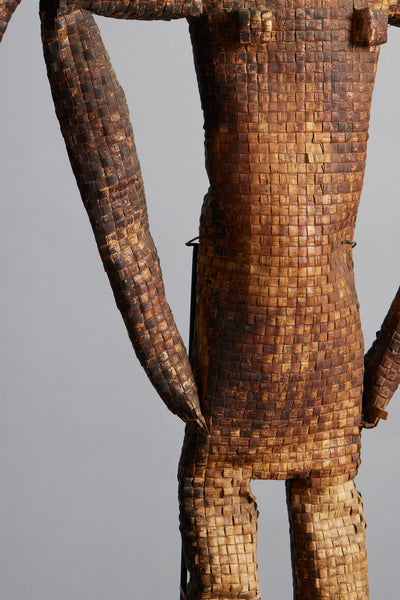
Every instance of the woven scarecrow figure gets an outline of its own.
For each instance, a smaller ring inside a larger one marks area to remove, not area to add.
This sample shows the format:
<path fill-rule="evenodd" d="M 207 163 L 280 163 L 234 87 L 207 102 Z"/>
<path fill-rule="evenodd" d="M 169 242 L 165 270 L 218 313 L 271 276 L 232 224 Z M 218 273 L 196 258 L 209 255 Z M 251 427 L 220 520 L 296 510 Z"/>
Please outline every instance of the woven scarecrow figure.
<path fill-rule="evenodd" d="M 295 599 L 368 599 L 364 512 L 354 481 L 360 461 L 360 428 L 376 426 L 400 379 L 400 291 L 396 297 L 365 361 L 352 261 L 353 233 L 364 175 L 369 114 L 380 45 L 386 41 L 388 24 L 400 26 L 400 2 L 387 0 L 125 0 L 42 0 L 40 6 L 45 57 L 56 109 L 73 168 L 118 305 L 141 363 L 167 406 L 187 422 L 183 451 L 179 469 L 181 524 L 185 560 L 190 576 L 186 600 L 258 599 L 260 595 L 256 560 L 257 508 L 250 489 L 250 479 L 286 479 L 293 569 Z M 192 367 L 166 301 L 157 254 L 149 232 L 142 180 L 124 95 L 116 79 L 91 13 L 127 19 L 188 19 L 204 116 L 206 163 L 210 183 L 201 214 L 197 268 L 196 307 Z M 19 1 L 0 0 L 0 36 Z"/>

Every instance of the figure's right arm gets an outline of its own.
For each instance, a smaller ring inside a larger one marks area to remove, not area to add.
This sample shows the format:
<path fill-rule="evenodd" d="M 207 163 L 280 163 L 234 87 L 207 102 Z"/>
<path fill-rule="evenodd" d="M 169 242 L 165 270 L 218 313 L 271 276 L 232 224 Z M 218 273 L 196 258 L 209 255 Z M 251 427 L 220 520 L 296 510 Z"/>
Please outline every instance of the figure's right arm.
<path fill-rule="evenodd" d="M 60 17 L 54 10 L 64 0 L 41 0 L 42 36 L 48 73 L 57 114 L 75 176 L 88 213 L 102 260 L 137 356 L 159 394 L 171 411 L 186 421 L 194 421 L 201 427 L 205 427 L 199 404 L 197 389 L 184 345 L 165 297 L 164 286 L 156 249 L 149 230 L 144 189 L 125 97 L 113 70 L 95 22 L 89 11 L 76 8 Z M 0 40 L 19 0 L 0 0 Z M 96 2 L 108 7 L 134 4 L 117 0 L 112 2 Z M 138 0 L 137 4 L 152 4 L 147 0 Z"/>
<path fill-rule="evenodd" d="M 54 18 L 51 11 L 41 10 L 44 53 L 55 107 L 73 170 L 93 229 L 100 255 L 137 356 L 159 394 L 170 410 L 186 421 L 196 421 L 202 428 L 204 424 L 200 409 L 196 386 L 184 345 L 167 302 L 157 253 L 149 228 L 143 183 L 125 96 L 117 80 L 92 15 L 87 10 L 76 10 L 64 16 Z M 47 0 L 42 0 L 41 8 L 48 4 Z"/>

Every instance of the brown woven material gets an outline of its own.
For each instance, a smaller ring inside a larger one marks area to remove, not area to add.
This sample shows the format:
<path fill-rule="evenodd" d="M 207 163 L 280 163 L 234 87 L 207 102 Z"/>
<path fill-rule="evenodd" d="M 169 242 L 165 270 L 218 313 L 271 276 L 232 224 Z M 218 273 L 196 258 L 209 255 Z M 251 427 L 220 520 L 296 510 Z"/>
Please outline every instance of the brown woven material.
<path fill-rule="evenodd" d="M 42 2 L 41 7 L 44 51 L 56 109 L 73 168 L 93 229 L 101 257 L 136 352 L 150 379 L 170 410 L 185 420 L 195 420 L 202 425 L 196 388 L 185 349 L 166 300 L 157 254 L 149 230 L 143 184 L 124 94 L 116 79 L 93 18 L 87 11 L 76 10 L 64 17 L 54 18 L 53 2 Z"/>
<path fill-rule="evenodd" d="M 0 43 L 9 22 L 15 10 L 19 4 L 21 0 L 1 0 L 0 5 Z"/>
<path fill-rule="evenodd" d="M 365 571 L 366 558 L 365 539 L 365 518 L 361 498 L 354 486 L 354 482 L 350 481 L 343 485 L 326 487 L 309 487 L 306 482 L 299 480 L 289 480 L 287 484 L 287 493 L 290 521 L 295 597 L 310 600 L 317 598 L 335 599 L 348 598 L 368 598 L 368 582 Z"/>
<path fill-rule="evenodd" d="M 268 10 L 212 14 L 189 21 L 205 118 L 206 162 L 211 185 L 203 206 L 200 234 L 194 367 L 200 390 L 201 404 L 211 433 L 207 439 L 188 427 L 181 463 L 181 523 L 191 580 L 187 598 L 254 598 L 260 592 L 252 558 L 256 541 L 253 501 L 248 499 L 247 512 L 237 508 L 251 478 L 289 479 L 288 492 L 295 598 L 368 598 L 368 591 L 363 512 L 352 480 L 358 470 L 363 369 L 363 347 L 351 254 L 355 220 L 363 182 L 369 113 L 380 43 L 386 41 L 387 7 L 382 4 L 353 6 L 353 2 L 268 3 Z M 391 333 L 399 324 L 398 313 L 390 323 Z M 379 367 L 371 362 L 371 373 Z M 229 513 L 235 509 L 234 524 Z"/>
<path fill-rule="evenodd" d="M 365 357 L 364 393 L 363 402 L 363 415 L 366 426 L 374 426 L 378 423 L 380 418 L 386 418 L 385 410 L 400 382 L 400 287 L 378 334 L 377 338 Z"/>
<path fill-rule="evenodd" d="M 390 5 L 388 10 L 389 14 L 389 24 L 395 26 L 400 26 L 400 3 L 398 2 Z"/>
<path fill-rule="evenodd" d="M 200 15 L 202 10 L 202 4 L 201 0 L 112 0 L 44 0 L 43 4 L 49 10 L 52 4 L 54 9 L 55 14 L 59 17 L 72 12 L 78 9 L 85 9 L 90 11 L 94 14 L 116 18 L 128 19 L 151 20 L 157 19 L 168 20 L 185 17 Z"/>
<path fill-rule="evenodd" d="M 364 174 L 370 107 L 380 46 L 387 41 L 387 25 L 400 25 L 400 3 L 353 0 L 220 1 L 180 0 L 41 0 L 44 51 L 57 114 L 73 168 L 116 299 L 136 351 L 153 384 L 170 409 L 188 422 L 179 470 L 180 517 L 185 559 L 190 575 L 187 600 L 259 599 L 260 595 L 256 559 L 257 507 L 250 489 L 251 479 L 286 479 L 295 596 L 297 600 L 325 599 L 366 600 L 368 596 L 364 512 L 353 481 L 360 463 L 360 427 L 376 425 L 400 380 L 400 290 L 365 361 L 352 261 L 353 234 Z M 188 18 L 205 122 L 206 162 L 210 183 L 201 214 L 192 368 L 166 301 L 157 254 L 149 232 L 143 185 L 126 104 L 91 13 L 127 19 Z M 1 34 L 18 2 L 0 2 Z M 362 421 L 363 380 L 365 384 Z"/>

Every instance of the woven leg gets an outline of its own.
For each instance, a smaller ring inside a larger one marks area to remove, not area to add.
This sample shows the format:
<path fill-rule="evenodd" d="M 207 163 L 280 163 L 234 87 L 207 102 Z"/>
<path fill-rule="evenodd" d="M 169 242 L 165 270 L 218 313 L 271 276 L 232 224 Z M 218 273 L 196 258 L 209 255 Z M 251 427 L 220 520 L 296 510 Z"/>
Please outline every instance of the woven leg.
<path fill-rule="evenodd" d="M 243 599 L 252 600 L 259 596 L 259 590 L 256 557 L 257 523 L 257 508 L 249 486 L 250 478 L 244 478 L 240 470 L 207 466 L 205 469 L 200 467 L 190 474 L 186 473 L 182 474 L 180 484 L 181 529 L 187 566 L 191 576 L 187 594 L 187 600 L 214 600 Z"/>
<path fill-rule="evenodd" d="M 324 487 L 313 487 L 309 481 L 299 480 L 287 481 L 287 497 L 291 535 L 291 543 L 295 600 L 314 600 L 318 599 L 341 600 L 368 600 L 368 584 L 365 539 L 365 520 L 361 498 L 352 480 L 342 485 Z"/>

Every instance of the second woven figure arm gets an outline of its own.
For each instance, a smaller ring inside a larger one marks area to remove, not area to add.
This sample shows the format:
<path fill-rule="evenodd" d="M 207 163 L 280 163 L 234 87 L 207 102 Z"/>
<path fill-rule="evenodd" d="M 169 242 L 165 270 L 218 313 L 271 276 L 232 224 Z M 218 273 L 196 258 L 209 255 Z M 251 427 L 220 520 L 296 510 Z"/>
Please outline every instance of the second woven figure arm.
<path fill-rule="evenodd" d="M 134 17 L 170 19 L 198 12 L 197 0 L 190 3 L 160 3 L 158 8 L 155 2 L 115 2 L 61 1 L 41 0 L 42 35 L 46 64 L 57 114 L 75 176 L 91 223 L 102 260 L 137 356 L 159 394 L 171 411 L 177 414 L 185 421 L 194 421 L 203 428 L 204 422 L 200 410 L 197 390 L 185 348 L 166 299 L 157 252 L 149 230 L 144 188 L 125 96 L 116 78 L 92 15 L 85 8 L 107 15 L 128 18 Z"/>
<path fill-rule="evenodd" d="M 386 408 L 394 394 L 400 382 L 400 288 L 399 288 L 375 341 L 365 357 L 364 391 L 363 398 L 363 427 L 370 428 L 376 426 L 380 419 L 387 419 Z"/>
<path fill-rule="evenodd" d="M 158 0 L 154 1 L 148 0 L 109 0 L 47 0 L 41 4 L 42 10 L 54 18 L 64 16 L 79 9 L 85 9 L 99 15 L 125 19 L 132 19 L 151 20 L 155 19 L 166 20 L 198 15 L 201 11 L 201 0 Z M 0 42 L 14 11 L 22 0 L 0 0 Z"/>

